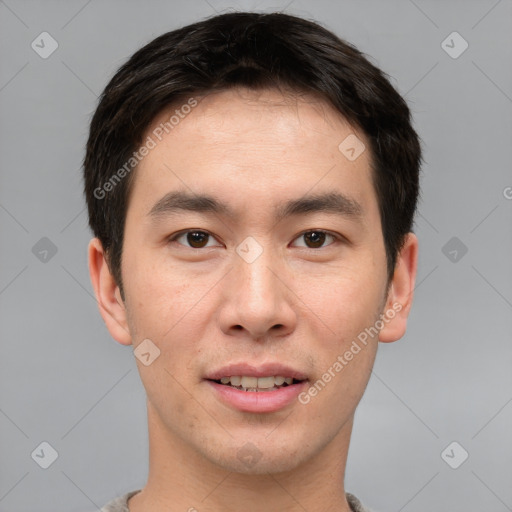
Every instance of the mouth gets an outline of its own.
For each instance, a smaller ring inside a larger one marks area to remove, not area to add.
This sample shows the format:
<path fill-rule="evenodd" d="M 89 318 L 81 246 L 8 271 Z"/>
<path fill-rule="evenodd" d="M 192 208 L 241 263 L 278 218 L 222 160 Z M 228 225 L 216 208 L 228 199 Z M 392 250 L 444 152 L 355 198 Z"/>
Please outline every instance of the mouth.
<path fill-rule="evenodd" d="M 297 399 L 298 395 L 308 387 L 308 375 L 288 365 L 275 361 L 257 365 L 244 362 L 234 363 L 212 371 L 203 378 L 216 398 L 225 405 L 243 412 L 258 413 L 266 413 L 275 412 L 292 405 Z"/>
<path fill-rule="evenodd" d="M 206 379 L 219 384 L 242 391 L 249 392 L 271 392 L 276 390 L 304 382 L 307 379 L 297 379 L 292 377 L 276 376 L 266 376 L 262 377 L 246 376 L 226 376 L 219 379 Z"/>

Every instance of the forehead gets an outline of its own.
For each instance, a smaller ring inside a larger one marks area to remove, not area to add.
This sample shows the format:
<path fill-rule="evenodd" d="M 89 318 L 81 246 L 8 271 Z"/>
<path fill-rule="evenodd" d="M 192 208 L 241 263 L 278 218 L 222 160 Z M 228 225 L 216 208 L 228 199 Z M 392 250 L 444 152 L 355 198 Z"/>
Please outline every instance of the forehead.
<path fill-rule="evenodd" d="M 349 124 L 342 115 L 318 95 L 271 89 L 256 90 L 244 88 L 234 88 L 211 93 L 198 97 L 184 97 L 158 114 L 148 129 L 146 135 L 153 135 L 158 138 L 172 133 L 177 140 L 192 137 L 191 141 L 202 141 L 206 138 L 210 145 L 237 144 L 235 145 L 264 143 L 267 149 L 272 146 L 291 147 L 302 147 L 309 141 L 322 142 L 321 146 L 308 147 L 309 151 L 338 151 L 339 138 L 344 133 L 356 134 L 362 141 L 366 138 L 360 131 Z M 197 106 L 190 108 L 191 98 Z"/>
<path fill-rule="evenodd" d="M 134 187 L 147 203 L 173 190 L 196 192 L 217 192 L 216 197 L 227 197 L 242 211 L 247 204 L 245 194 L 253 200 L 252 208 L 263 208 L 262 200 L 272 201 L 286 197 L 337 190 L 362 204 L 374 201 L 369 151 L 364 150 L 354 160 L 345 152 L 344 140 L 358 141 L 357 152 L 368 146 L 365 136 L 346 121 L 335 109 L 319 98 L 311 95 L 284 94 L 275 90 L 232 89 L 193 98 L 197 103 L 191 109 L 183 106 L 193 104 L 187 98 L 160 113 L 146 131 L 145 138 L 149 137 L 155 142 L 154 147 L 138 166 Z"/>

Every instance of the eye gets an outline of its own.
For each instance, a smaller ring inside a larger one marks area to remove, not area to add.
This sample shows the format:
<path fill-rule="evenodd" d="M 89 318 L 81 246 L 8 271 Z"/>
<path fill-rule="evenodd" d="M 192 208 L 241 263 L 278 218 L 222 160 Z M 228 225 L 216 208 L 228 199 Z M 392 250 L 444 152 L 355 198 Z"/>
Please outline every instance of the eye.
<path fill-rule="evenodd" d="M 176 241 L 186 236 L 186 242 L 190 244 L 188 247 L 198 249 L 208 247 L 207 242 L 209 237 L 213 237 L 210 233 L 200 230 L 186 230 L 188 231 L 181 232 L 169 238 L 169 242 Z"/>
<path fill-rule="evenodd" d="M 338 240 L 340 238 L 323 230 L 310 230 L 302 233 L 296 240 L 303 239 L 308 241 L 306 242 L 312 245 L 305 245 L 305 247 L 315 249 L 321 247 L 325 241 L 326 237 L 330 237 L 334 239 L 334 240 Z"/>
<path fill-rule="evenodd" d="M 175 241 L 186 246 L 188 246 L 178 241 L 184 236 L 189 248 L 198 249 L 206 248 L 210 237 L 214 237 L 209 233 L 202 230 L 193 229 L 180 232 L 169 238 L 169 242 L 173 242 Z M 304 232 L 294 240 L 299 240 L 302 238 L 306 241 L 306 245 L 301 246 L 312 249 L 322 248 L 326 240 L 326 236 L 336 240 L 340 238 L 324 230 L 315 230 L 317 229 Z"/>

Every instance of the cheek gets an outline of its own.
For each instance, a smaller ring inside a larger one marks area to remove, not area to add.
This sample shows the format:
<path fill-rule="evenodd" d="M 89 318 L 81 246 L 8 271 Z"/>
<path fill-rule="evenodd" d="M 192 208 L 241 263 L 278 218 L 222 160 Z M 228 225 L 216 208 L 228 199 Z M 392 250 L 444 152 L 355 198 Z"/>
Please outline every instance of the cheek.
<path fill-rule="evenodd" d="M 144 335 L 148 337 L 162 338 L 180 319 L 188 313 L 200 297 L 200 291 L 187 279 L 180 273 L 163 264 L 149 263 L 150 258 L 139 257 L 134 261 L 127 263 L 125 267 L 125 282 L 126 296 L 131 299 L 131 317 L 137 328 L 144 331 Z"/>
<path fill-rule="evenodd" d="M 315 329 L 315 374 L 312 384 L 311 396 L 318 396 L 314 406 L 320 415 L 326 403 L 330 403 L 333 408 L 329 415 L 330 421 L 337 424 L 338 420 L 354 408 L 361 398 L 368 383 L 376 354 L 378 335 L 368 335 L 369 329 L 378 321 L 382 300 L 383 288 L 365 277 L 357 278 L 340 277 L 335 280 L 331 280 L 328 288 L 322 294 L 317 290 L 313 291 L 321 320 Z"/>
<path fill-rule="evenodd" d="M 203 309 L 209 304 L 205 292 L 212 284 L 204 283 L 200 286 L 196 280 L 164 265 L 148 265 L 143 258 L 138 258 L 128 265 L 126 286 L 130 324 L 130 331 L 137 333 L 135 345 L 146 339 L 150 340 L 160 349 L 160 355 L 150 367 L 154 371 L 148 372 L 146 367 L 139 365 L 143 379 L 152 388 L 160 386 L 168 388 L 171 377 L 164 369 L 181 381 L 201 352 L 200 346 L 192 340 L 199 340 L 203 335 L 207 317 Z"/>
<path fill-rule="evenodd" d="M 375 316 L 379 314 L 379 309 L 383 302 L 385 293 L 385 280 L 384 275 L 374 263 L 371 257 L 366 258 L 360 257 L 352 262 L 348 262 L 342 267 L 322 271 L 322 275 L 309 273 L 300 282 L 301 291 L 299 296 L 303 297 L 304 303 L 311 308 L 330 329 L 344 338 L 348 335 L 352 335 L 369 324 L 374 322 Z"/>

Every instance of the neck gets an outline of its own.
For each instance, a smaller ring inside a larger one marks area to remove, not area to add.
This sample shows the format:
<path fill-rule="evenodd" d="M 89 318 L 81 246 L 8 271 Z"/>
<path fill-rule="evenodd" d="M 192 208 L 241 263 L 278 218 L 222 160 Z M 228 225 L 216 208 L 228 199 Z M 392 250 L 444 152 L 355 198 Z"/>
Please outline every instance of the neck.
<path fill-rule="evenodd" d="M 353 419 L 346 423 L 328 444 L 311 458 L 290 469 L 253 474 L 241 473 L 221 467 L 165 428 L 148 400 L 149 458 L 149 471 L 148 480 L 144 488 L 129 500 L 130 512 L 155 512 L 163 510 L 174 511 L 181 510 L 193 512 L 215 512 L 241 510 L 248 512 L 266 511 L 295 512 L 328 510 L 336 512 L 350 512 L 344 489 L 344 474 Z"/>

